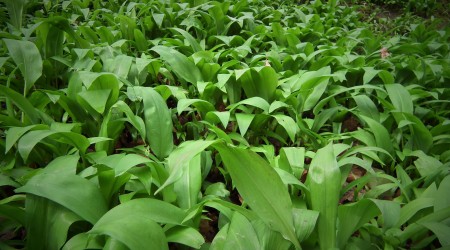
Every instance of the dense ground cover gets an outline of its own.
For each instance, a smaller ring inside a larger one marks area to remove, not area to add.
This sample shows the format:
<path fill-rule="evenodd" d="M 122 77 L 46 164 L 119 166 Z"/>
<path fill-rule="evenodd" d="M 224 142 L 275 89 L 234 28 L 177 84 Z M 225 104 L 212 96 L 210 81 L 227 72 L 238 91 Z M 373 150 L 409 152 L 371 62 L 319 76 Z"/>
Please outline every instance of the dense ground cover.
<path fill-rule="evenodd" d="M 0 79 L 0 249 L 286 249 L 399 249 L 448 247 L 450 243 L 450 190 L 449 28 L 434 18 L 422 19 L 411 14 L 392 19 L 374 12 L 360 1 L 338 3 L 240 0 L 223 2 L 200 0 L 180 1 L 43 1 L 5 0 L 0 3 Z"/>

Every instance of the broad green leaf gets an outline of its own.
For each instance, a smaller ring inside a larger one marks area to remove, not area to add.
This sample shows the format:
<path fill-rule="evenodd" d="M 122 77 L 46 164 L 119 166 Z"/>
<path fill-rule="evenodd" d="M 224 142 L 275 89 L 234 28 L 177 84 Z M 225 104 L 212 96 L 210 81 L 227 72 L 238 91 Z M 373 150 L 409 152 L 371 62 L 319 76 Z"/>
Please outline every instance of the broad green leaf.
<path fill-rule="evenodd" d="M 430 131 L 418 117 L 412 114 L 406 113 L 394 113 L 394 116 L 396 116 L 396 119 L 401 121 L 401 120 L 405 119 L 410 122 L 413 122 L 409 125 L 412 139 L 412 145 L 411 145 L 413 150 L 421 150 L 426 153 L 432 148 L 433 144 L 433 137 Z"/>
<path fill-rule="evenodd" d="M 243 199 L 262 220 L 275 230 L 280 232 L 295 245 L 296 248 L 301 248 L 298 241 L 293 224 L 292 209 L 292 204 L 287 190 L 279 176 L 275 171 L 268 163 L 255 153 L 249 150 L 229 147 L 223 144 L 217 144 L 213 146 L 218 150 L 225 165 L 232 178 L 233 182 Z M 270 187 L 267 183 L 271 183 Z"/>
<path fill-rule="evenodd" d="M 29 125 L 31 126 L 21 127 L 11 127 L 11 128 L 7 130 L 6 134 L 5 149 L 5 153 L 7 153 L 14 145 L 17 141 L 21 137 L 30 130 L 37 129 L 45 129 L 48 127 L 44 125 Z"/>
<path fill-rule="evenodd" d="M 102 90 L 110 90 L 111 92 L 106 105 L 106 109 L 109 109 L 112 105 L 116 103 L 118 99 L 120 89 L 123 84 L 118 81 L 117 77 L 113 74 L 104 72 L 100 73 L 94 72 L 81 71 L 79 74 L 79 78 L 89 91 Z"/>
<path fill-rule="evenodd" d="M 277 121 L 279 125 L 281 125 L 286 131 L 290 138 L 292 142 L 295 142 L 295 137 L 298 131 L 299 131 L 299 127 L 298 127 L 296 122 L 289 116 L 278 114 L 274 115 L 272 115 Z"/>
<path fill-rule="evenodd" d="M 337 163 L 336 157 L 333 150 L 333 144 L 330 143 L 325 147 L 318 150 L 311 163 L 308 174 L 307 180 L 309 185 L 311 205 L 313 210 L 320 212 L 318 223 L 318 230 L 319 244 L 322 249 L 336 248 L 336 220 L 338 213 L 338 205 L 341 186 L 341 173 Z"/>
<path fill-rule="evenodd" d="M 338 227 L 337 241 L 339 248 L 344 248 L 350 236 L 362 226 L 368 222 L 380 213 L 378 208 L 371 200 L 367 199 L 363 199 L 357 202 L 339 206 L 338 211 L 338 218 L 339 222 Z"/>
<path fill-rule="evenodd" d="M 210 111 L 214 111 L 215 109 L 213 105 L 209 102 L 204 100 L 198 99 L 182 99 L 178 101 L 177 106 L 177 111 L 179 115 L 184 111 L 191 105 L 195 106 L 200 113 L 205 114 Z"/>
<path fill-rule="evenodd" d="M 401 213 L 400 204 L 394 201 L 383 200 L 371 199 L 371 200 L 378 208 L 381 212 L 383 217 L 383 229 L 386 230 L 395 226 L 395 225 L 399 219 Z"/>
<path fill-rule="evenodd" d="M 138 165 L 147 163 L 152 162 L 149 158 L 136 154 L 116 154 L 109 156 L 101 159 L 101 160 L 97 162 L 99 164 L 103 164 L 114 169 L 115 173 L 116 177 L 117 176 L 121 175 L 133 167 Z"/>
<path fill-rule="evenodd" d="M 367 84 L 381 71 L 377 70 L 376 70 L 372 67 L 364 67 L 363 70 L 364 68 L 363 84 Z"/>
<path fill-rule="evenodd" d="M 141 215 L 143 219 L 147 219 L 158 223 L 176 225 L 181 225 L 183 220 L 185 216 L 185 212 L 179 208 L 167 202 L 155 199 L 145 198 L 140 198 L 138 199 L 134 199 L 121 204 L 108 211 L 96 224 L 104 224 L 111 220 L 114 220 L 123 216 L 130 214 Z"/>
<path fill-rule="evenodd" d="M 26 0 L 4 0 L 6 7 L 8 11 L 10 22 L 15 28 L 19 30 L 22 28 L 23 12 L 25 6 L 27 2 Z"/>
<path fill-rule="evenodd" d="M 200 233 L 200 232 L 193 228 L 189 227 L 183 227 L 177 226 L 165 231 L 166 237 L 168 242 L 173 242 L 178 243 L 197 249 L 201 248 L 205 241 L 203 237 Z"/>
<path fill-rule="evenodd" d="M 116 216 L 109 215 L 110 212 L 115 210 L 113 209 L 104 215 L 108 218 L 108 220 L 102 219 L 95 224 L 93 228 L 88 232 L 91 234 L 97 234 L 106 235 L 120 242 L 125 245 L 130 249 L 145 249 L 150 246 L 160 250 L 169 249 L 168 244 L 162 228 L 154 221 L 149 218 L 148 213 L 139 213 L 131 211 L 127 211 L 126 213 L 116 214 Z"/>
<path fill-rule="evenodd" d="M 305 156 L 305 148 L 303 147 L 282 147 L 280 151 L 280 158 L 279 163 L 280 167 L 286 171 L 289 171 L 289 169 L 296 170 L 294 169 L 299 169 L 303 170 L 304 166 Z"/>
<path fill-rule="evenodd" d="M 286 171 L 280 168 L 274 168 L 282 180 L 284 184 L 289 185 L 294 185 L 299 187 L 305 194 L 309 195 L 309 189 L 293 175 Z"/>
<path fill-rule="evenodd" d="M 289 105 L 284 102 L 279 101 L 275 101 L 271 103 L 269 108 L 268 113 L 271 113 L 280 108 L 285 107 L 287 108 L 290 107 Z"/>
<path fill-rule="evenodd" d="M 152 12 L 152 16 L 154 20 L 160 29 L 162 28 L 162 24 L 165 16 L 165 14 L 163 14 Z"/>
<path fill-rule="evenodd" d="M 179 207 L 184 209 L 188 209 L 194 206 L 197 202 L 199 195 L 202 183 L 201 166 L 201 154 L 197 154 L 187 163 L 188 165 L 184 171 L 179 179 L 174 182 L 174 190 L 177 195 L 177 199 Z"/>
<path fill-rule="evenodd" d="M 390 99 L 396 110 L 396 111 L 405 113 L 412 114 L 414 110 L 413 103 L 411 96 L 408 91 L 403 85 L 399 84 L 388 84 L 390 85 L 385 85 L 385 87 L 388 93 Z"/>
<path fill-rule="evenodd" d="M 355 101 L 361 114 L 374 120 L 375 121 L 380 122 L 380 115 L 376 106 L 373 102 L 368 96 L 364 95 L 359 95 L 355 96 L 352 97 Z"/>
<path fill-rule="evenodd" d="M 450 217 L 450 207 L 443 209 L 433 213 L 431 213 L 419 219 L 414 223 L 411 224 L 404 229 L 400 236 L 400 242 L 404 242 L 412 237 L 413 237 L 427 230 L 423 225 L 427 225 L 424 223 L 433 223 L 440 222 L 446 220 Z M 440 227 L 438 230 L 440 231 Z"/>
<path fill-rule="evenodd" d="M 251 222 L 254 229 L 258 237 L 260 244 L 260 249 L 288 250 L 292 247 L 292 243 L 285 239 L 279 232 L 275 231 L 268 227 L 266 223 L 265 223 L 260 219 L 256 220 L 252 220 Z M 295 214 L 294 216 L 294 221 L 295 219 Z"/>
<path fill-rule="evenodd" d="M 247 250 L 248 249 L 261 249 L 258 238 L 252 224 L 248 221 L 246 217 L 237 212 L 234 212 L 228 229 L 227 235 L 227 239 L 225 242 L 223 249 Z"/>
<path fill-rule="evenodd" d="M 203 51 L 203 50 L 200 45 L 197 41 L 191 34 L 184 30 L 177 28 L 171 28 L 171 30 L 173 30 L 179 33 L 184 36 L 184 37 L 188 42 L 192 48 L 194 53 L 196 52 Z"/>
<path fill-rule="evenodd" d="M 76 155 L 67 155 L 58 157 L 52 160 L 46 167 L 41 170 L 40 169 L 40 173 L 46 173 L 62 175 L 75 175 L 77 171 L 77 165 L 80 158 L 79 156 L 75 154 Z"/>
<path fill-rule="evenodd" d="M 434 203 L 434 211 L 438 211 L 442 209 L 446 208 L 450 206 L 450 199 L 447 194 L 447 190 L 450 190 L 450 177 L 448 174 L 441 182 L 439 185 L 439 187 L 436 194 L 436 199 Z"/>
<path fill-rule="evenodd" d="M 170 154 L 167 160 L 168 162 L 170 175 L 167 179 L 159 188 L 155 193 L 156 194 L 163 190 L 167 186 L 173 183 L 179 179 L 187 169 L 189 167 L 189 163 L 191 159 L 211 145 L 217 141 L 206 141 L 198 140 L 196 141 L 188 141 L 184 142 Z"/>
<path fill-rule="evenodd" d="M 439 241 L 443 247 L 446 247 L 450 246 L 450 226 L 447 225 L 447 224 L 440 222 L 424 222 L 426 223 L 422 223 L 422 225 L 429 229 L 436 235 L 439 240 Z"/>
<path fill-rule="evenodd" d="M 248 98 L 255 97 L 260 97 L 269 102 L 273 100 L 278 83 L 278 75 L 272 67 L 259 67 L 257 68 L 253 68 L 241 70 L 235 72 L 236 76 L 236 80 L 240 82 L 243 89 L 245 93 Z"/>
<path fill-rule="evenodd" d="M 41 56 L 38 49 L 34 43 L 27 41 L 15 40 L 7 39 L 3 39 L 8 49 L 9 53 L 11 57 L 19 68 L 25 81 L 24 92 L 24 97 L 42 74 L 43 65 Z"/>
<path fill-rule="evenodd" d="M 302 209 L 293 208 L 294 225 L 296 229 L 296 233 L 299 241 L 302 242 L 305 240 L 307 240 L 314 230 L 317 220 L 319 216 L 319 212 L 317 211 L 312 210 Z"/>
<path fill-rule="evenodd" d="M 385 70 L 380 70 L 378 73 L 378 75 L 382 80 L 386 87 L 386 85 L 389 85 L 394 84 L 395 78 L 394 80 L 394 76 L 389 72 Z"/>
<path fill-rule="evenodd" d="M 361 115 L 362 119 L 366 122 L 371 129 L 374 135 L 377 146 L 387 151 L 390 155 L 394 155 L 394 149 L 392 145 L 391 138 L 388 131 L 387 130 L 382 124 L 377 121 L 376 121 L 371 118 Z"/>
<path fill-rule="evenodd" d="M 167 47 L 163 46 L 155 46 L 150 50 L 152 50 L 159 54 L 161 58 L 169 64 L 174 72 L 182 79 L 195 85 L 198 82 L 203 80 L 200 70 L 196 67 L 194 63 L 191 61 L 184 55 L 172 48 Z"/>
<path fill-rule="evenodd" d="M 36 196 L 29 194 L 26 199 L 26 207 L 25 209 L 27 221 L 26 219 L 27 238 L 26 245 L 28 249 L 46 250 L 47 249 L 60 249 L 66 241 L 69 228 L 73 223 L 82 219 L 77 215 L 63 206 L 45 198 Z"/>
<path fill-rule="evenodd" d="M 150 147 L 154 153 L 159 159 L 163 159 L 171 153 L 173 149 L 172 120 L 171 113 L 161 95 L 151 88 L 143 87 L 136 87 L 132 89 L 137 92 L 142 98 L 144 106 L 144 114 L 147 140 L 150 144 Z"/>
<path fill-rule="evenodd" d="M 245 135 L 250 125 L 255 117 L 255 115 L 253 114 L 237 113 L 235 114 L 237 123 L 239 128 L 240 133 L 243 137 Z"/>
<path fill-rule="evenodd" d="M 91 182 L 77 175 L 64 175 L 44 172 L 36 175 L 29 180 L 25 185 L 17 189 L 16 192 L 23 192 L 46 198 L 55 202 L 70 210 L 85 220 L 93 224 L 95 224 L 107 210 L 107 206 L 104 198 L 97 186 Z M 86 201 L 89 201 L 89 206 L 86 206 Z"/>
<path fill-rule="evenodd" d="M 26 134 L 19 140 L 18 145 L 18 150 L 23 159 L 26 161 L 32 149 L 45 138 L 50 137 L 54 138 L 55 140 L 59 140 L 65 143 L 75 146 L 80 152 L 82 155 L 86 151 L 90 144 L 86 137 L 80 134 L 72 132 L 61 132 L 49 130 L 38 130 L 36 131 L 31 131 Z"/>
<path fill-rule="evenodd" d="M 225 129 L 226 128 L 230 119 L 230 112 L 226 111 L 222 112 L 216 111 L 210 111 L 212 112 L 208 112 L 205 117 L 205 120 L 210 122 L 214 124 L 221 122 L 221 123 Z"/>
<path fill-rule="evenodd" d="M 103 89 L 105 90 L 95 90 L 83 91 L 78 94 L 87 104 L 97 112 L 102 115 L 105 110 L 106 106 L 106 105 L 111 92 L 111 90 L 107 89 Z"/>
<path fill-rule="evenodd" d="M 137 49 L 140 51 L 146 51 L 148 48 L 148 43 L 143 33 L 138 29 L 134 29 L 134 37 L 136 44 Z"/>
<path fill-rule="evenodd" d="M 96 249 L 101 249 L 103 245 L 103 241 L 102 243 L 98 238 L 99 237 L 94 238 L 90 237 L 90 235 L 86 233 L 79 233 L 71 238 L 63 247 L 62 250 L 75 250 Z"/>
<path fill-rule="evenodd" d="M 239 102 L 231 105 L 227 107 L 230 111 L 230 112 L 237 108 L 241 105 L 248 105 L 261 109 L 266 113 L 268 113 L 270 105 L 269 104 L 267 101 L 260 97 L 252 97 L 247 99 L 246 99 Z"/>

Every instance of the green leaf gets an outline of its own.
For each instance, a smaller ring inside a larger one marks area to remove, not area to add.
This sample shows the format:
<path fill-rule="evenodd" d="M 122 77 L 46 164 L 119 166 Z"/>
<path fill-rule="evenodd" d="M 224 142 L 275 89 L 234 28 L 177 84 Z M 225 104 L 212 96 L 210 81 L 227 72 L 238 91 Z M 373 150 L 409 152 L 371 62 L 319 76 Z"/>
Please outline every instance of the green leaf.
<path fill-rule="evenodd" d="M 363 115 L 361 115 L 361 118 L 368 124 L 372 131 L 374 135 L 377 146 L 387 151 L 390 155 L 394 155 L 394 151 L 393 144 L 391 141 L 391 138 L 388 131 L 387 130 L 381 123 Z"/>
<path fill-rule="evenodd" d="M 412 114 L 414 110 L 413 103 L 411 96 L 407 90 L 403 85 L 399 84 L 388 84 L 390 85 L 385 85 L 385 87 L 388 93 L 390 99 L 396 110 L 396 111 L 405 113 Z"/>
<path fill-rule="evenodd" d="M 10 22 L 15 28 L 19 30 L 22 28 L 23 10 L 27 2 L 26 0 L 4 0 L 5 3 L 8 11 L 9 19 L 10 17 Z"/>
<path fill-rule="evenodd" d="M 374 120 L 375 121 L 380 122 L 380 115 L 376 106 L 373 102 L 368 96 L 364 95 L 358 95 L 353 97 L 358 107 L 361 114 Z"/>
<path fill-rule="evenodd" d="M 188 42 L 192 48 L 194 53 L 196 52 L 203 51 L 203 50 L 200 45 L 194 37 L 186 31 L 178 28 L 170 28 L 170 30 L 173 30 L 179 33 L 184 36 L 184 37 Z"/>
<path fill-rule="evenodd" d="M 318 150 L 311 163 L 309 170 L 307 179 L 311 195 L 310 199 L 313 210 L 320 212 L 318 223 L 318 230 L 319 244 L 322 249 L 336 248 L 336 220 L 338 213 L 338 205 L 340 196 L 341 182 L 341 173 L 337 163 L 336 157 L 334 154 L 333 145 L 330 143 L 325 147 Z"/>
<path fill-rule="evenodd" d="M 141 198 L 137 199 L 134 199 L 121 204 L 108 211 L 108 213 L 104 214 L 102 218 L 98 221 L 96 225 L 106 223 L 110 220 L 113 220 L 122 216 L 126 214 L 131 214 L 142 215 L 143 220 L 144 218 L 158 223 L 176 225 L 182 225 L 182 222 L 185 217 L 185 212 L 179 208 L 167 202 L 155 199 L 147 198 Z"/>
<path fill-rule="evenodd" d="M 65 175 L 43 172 L 32 177 L 23 187 L 16 189 L 16 192 L 23 192 L 46 198 L 59 204 L 72 211 L 79 216 L 94 225 L 107 210 L 107 206 L 104 198 L 97 186 L 91 182 L 77 175 Z M 85 206 L 87 201 L 89 202 L 89 206 Z"/>
<path fill-rule="evenodd" d="M 339 226 L 338 227 L 337 241 L 339 248 L 344 248 L 347 243 L 350 236 L 362 226 L 368 222 L 380 213 L 379 209 L 377 207 L 371 200 L 367 199 L 363 199 L 357 202 L 339 206 L 338 213 Z"/>
<path fill-rule="evenodd" d="M 174 227 L 166 231 L 165 232 L 167 239 L 168 242 L 173 242 L 178 243 L 197 249 L 201 248 L 201 247 L 205 242 L 204 238 L 203 237 L 200 233 L 200 232 L 193 228 L 189 227 L 181 227 L 177 226 L 179 227 Z"/>
<path fill-rule="evenodd" d="M 173 149 L 173 138 L 172 131 L 173 129 L 171 113 L 161 95 L 152 88 L 144 87 L 134 87 L 133 90 L 137 92 L 142 97 L 144 106 L 144 114 L 147 140 L 150 144 L 150 147 L 154 153 L 159 159 L 163 159 L 171 153 Z"/>
<path fill-rule="evenodd" d="M 66 241 L 68 234 L 69 227 L 75 222 L 81 220 L 79 216 L 64 207 L 45 198 L 36 196 L 29 194 L 26 199 L 26 209 L 25 207 L 27 221 L 26 225 L 27 233 L 27 239 L 26 243 L 27 249 L 35 249 L 39 250 L 52 249 L 60 249 Z"/>
<path fill-rule="evenodd" d="M 439 222 L 424 222 L 426 223 L 422 223 L 422 225 L 429 229 L 436 235 L 439 240 L 440 244 L 444 247 L 446 247 L 450 246 L 450 226 L 446 225 L 445 223 Z"/>
<path fill-rule="evenodd" d="M 186 164 L 188 164 L 183 172 L 181 177 L 175 181 L 174 186 L 174 190 L 177 195 L 177 199 L 179 207 L 184 209 L 188 209 L 194 206 L 197 202 L 199 195 L 202 183 L 201 166 L 201 154 L 197 154 Z"/>
<path fill-rule="evenodd" d="M 163 46 L 155 46 L 150 50 L 152 50 L 159 54 L 161 58 L 169 64 L 174 72 L 182 79 L 195 85 L 198 81 L 203 81 L 201 72 L 195 65 L 192 61 L 191 61 L 184 55 L 177 51 L 172 48 L 167 47 Z"/>
<path fill-rule="evenodd" d="M 383 229 L 386 230 L 395 226 L 395 225 L 399 219 L 401 211 L 400 204 L 394 201 L 383 200 L 371 199 L 371 200 L 378 208 L 381 212 L 383 217 Z"/>
<path fill-rule="evenodd" d="M 293 224 L 292 205 L 288 192 L 281 179 L 272 167 L 268 163 L 255 153 L 249 150 L 229 147 L 223 144 L 217 144 L 213 146 L 218 150 L 225 165 L 232 178 L 233 182 L 243 199 L 262 220 L 271 228 L 282 233 L 284 237 L 290 240 L 298 249 L 301 248 L 298 241 Z M 271 186 L 266 184 L 271 182 Z"/>
<path fill-rule="evenodd" d="M 21 127 L 13 127 L 7 130 L 6 134 L 5 149 L 5 153 L 7 153 L 14 145 L 17 141 L 21 137 L 30 130 L 37 129 L 45 129 L 48 127 L 44 125 L 29 125 L 31 126 Z"/>
<path fill-rule="evenodd" d="M 416 150 L 421 150 L 426 153 L 433 147 L 433 137 L 430 131 L 429 130 L 419 118 L 412 114 L 406 113 L 394 113 L 394 116 L 396 116 L 398 121 L 403 119 L 402 118 L 413 123 L 410 126 L 412 141 L 412 148 L 413 150 L 418 149 Z M 398 116 L 403 117 L 401 118 L 397 118 L 400 117 Z"/>
<path fill-rule="evenodd" d="M 138 165 L 152 162 L 149 158 L 136 154 L 116 154 L 103 158 L 96 163 L 99 164 L 103 164 L 115 170 L 115 176 L 118 176 L 123 174 L 127 171 L 133 167 Z"/>
<path fill-rule="evenodd" d="M 385 85 L 395 84 L 394 83 L 395 79 L 394 79 L 393 75 L 389 72 L 385 70 L 380 70 L 378 73 L 378 75 L 382 80 Z"/>
<path fill-rule="evenodd" d="M 27 41 L 15 40 L 7 39 L 3 39 L 5 43 L 11 57 L 19 68 L 25 80 L 24 95 L 25 96 L 37 80 L 42 74 L 43 65 L 41 56 L 38 49 L 34 43 Z"/>
<path fill-rule="evenodd" d="M 211 111 L 207 113 L 205 117 L 205 120 L 210 122 L 214 124 L 221 122 L 221 123 L 225 129 L 226 128 L 230 119 L 230 112 L 226 111 L 222 112 L 216 111 Z"/>
<path fill-rule="evenodd" d="M 240 133 L 243 137 L 245 135 L 247 131 L 255 116 L 254 114 L 237 113 L 235 114 L 237 123 L 239 128 Z"/>
<path fill-rule="evenodd" d="M 124 244 L 130 249 L 145 249 L 150 246 L 154 247 L 156 249 L 169 250 L 167 240 L 161 227 L 155 222 L 147 217 L 145 213 L 137 213 L 130 211 L 130 212 L 121 214 L 117 216 L 108 216 L 109 220 L 101 220 L 97 223 L 94 226 L 88 233 L 106 235 Z M 109 215 L 108 212 L 105 216 Z M 109 211 L 115 210 L 113 209 Z"/>
<path fill-rule="evenodd" d="M 178 101 L 177 106 L 177 110 L 178 114 L 180 114 L 184 111 L 191 105 L 195 106 L 200 113 L 205 114 L 210 111 L 214 111 L 215 109 L 213 105 L 209 102 L 204 100 L 198 99 L 182 99 Z"/>
<path fill-rule="evenodd" d="M 35 145 L 39 143 L 44 139 L 51 136 L 65 143 L 75 146 L 80 152 L 82 155 L 86 151 L 90 144 L 87 138 L 80 134 L 72 132 L 61 132 L 49 130 L 38 130 L 29 132 L 20 139 L 18 143 L 18 150 L 22 158 L 23 158 L 26 162 L 31 151 L 35 146 Z"/>
<path fill-rule="evenodd" d="M 106 90 L 97 90 L 83 91 L 78 94 L 81 98 L 83 98 L 86 103 L 97 112 L 102 115 L 105 110 L 106 106 L 106 105 L 111 92 L 112 91 L 108 89 Z"/>
<path fill-rule="evenodd" d="M 31 123 L 35 124 L 39 123 L 39 115 L 38 113 L 32 104 L 24 97 L 15 91 L 5 86 L 1 85 L 0 86 L 0 96 L 4 96 L 22 110 L 23 113 L 28 117 L 31 122 Z"/>
<path fill-rule="evenodd" d="M 211 145 L 217 141 L 206 141 L 198 140 L 196 141 L 186 141 L 181 144 L 169 155 L 168 159 L 169 170 L 170 174 L 166 181 L 161 186 L 155 193 L 156 194 L 158 193 L 167 186 L 173 183 L 179 179 L 187 169 L 189 167 L 189 163 L 191 159 Z"/>
<path fill-rule="evenodd" d="M 307 240 L 314 230 L 317 220 L 319 216 L 319 212 L 318 211 L 302 209 L 293 208 L 294 225 L 295 225 L 297 236 L 299 241 L 302 242 L 305 240 Z"/>
<path fill-rule="evenodd" d="M 253 97 L 246 99 L 234 104 L 230 105 L 227 107 L 230 111 L 230 112 L 237 108 L 241 105 L 249 105 L 263 110 L 265 114 L 266 113 L 268 113 L 270 105 L 269 104 L 266 100 L 260 97 Z"/>
<path fill-rule="evenodd" d="M 363 70 L 364 68 L 363 84 L 368 84 L 380 71 L 381 70 L 376 70 L 372 67 L 364 67 Z"/>
<path fill-rule="evenodd" d="M 234 212 L 232 217 L 229 227 L 228 226 L 227 239 L 224 245 L 224 249 L 234 249 L 238 250 L 257 249 L 261 249 L 258 238 L 254 229 L 251 224 L 246 217 L 237 212 Z"/>
<path fill-rule="evenodd" d="M 439 185 L 439 187 L 436 194 L 436 199 L 434 203 L 434 211 L 438 211 L 442 209 L 444 209 L 450 206 L 450 199 L 447 194 L 447 191 L 450 190 L 450 177 L 448 174 L 441 182 Z"/>
<path fill-rule="evenodd" d="M 148 43 L 143 33 L 138 29 L 134 29 L 134 37 L 136 44 L 137 49 L 140 51 L 146 51 L 148 48 Z"/>
<path fill-rule="evenodd" d="M 247 97 L 260 97 L 269 102 L 272 102 L 275 94 L 275 91 L 278 85 L 278 75 L 272 67 L 260 67 L 256 68 L 253 68 L 235 71 L 236 76 L 236 80 L 239 80 L 244 91 Z"/>
<path fill-rule="evenodd" d="M 272 115 L 277 121 L 279 125 L 281 125 L 286 131 L 290 138 L 292 142 L 295 142 L 295 137 L 298 131 L 299 131 L 299 127 L 298 127 L 296 122 L 289 116 L 278 114 L 274 115 Z"/>

